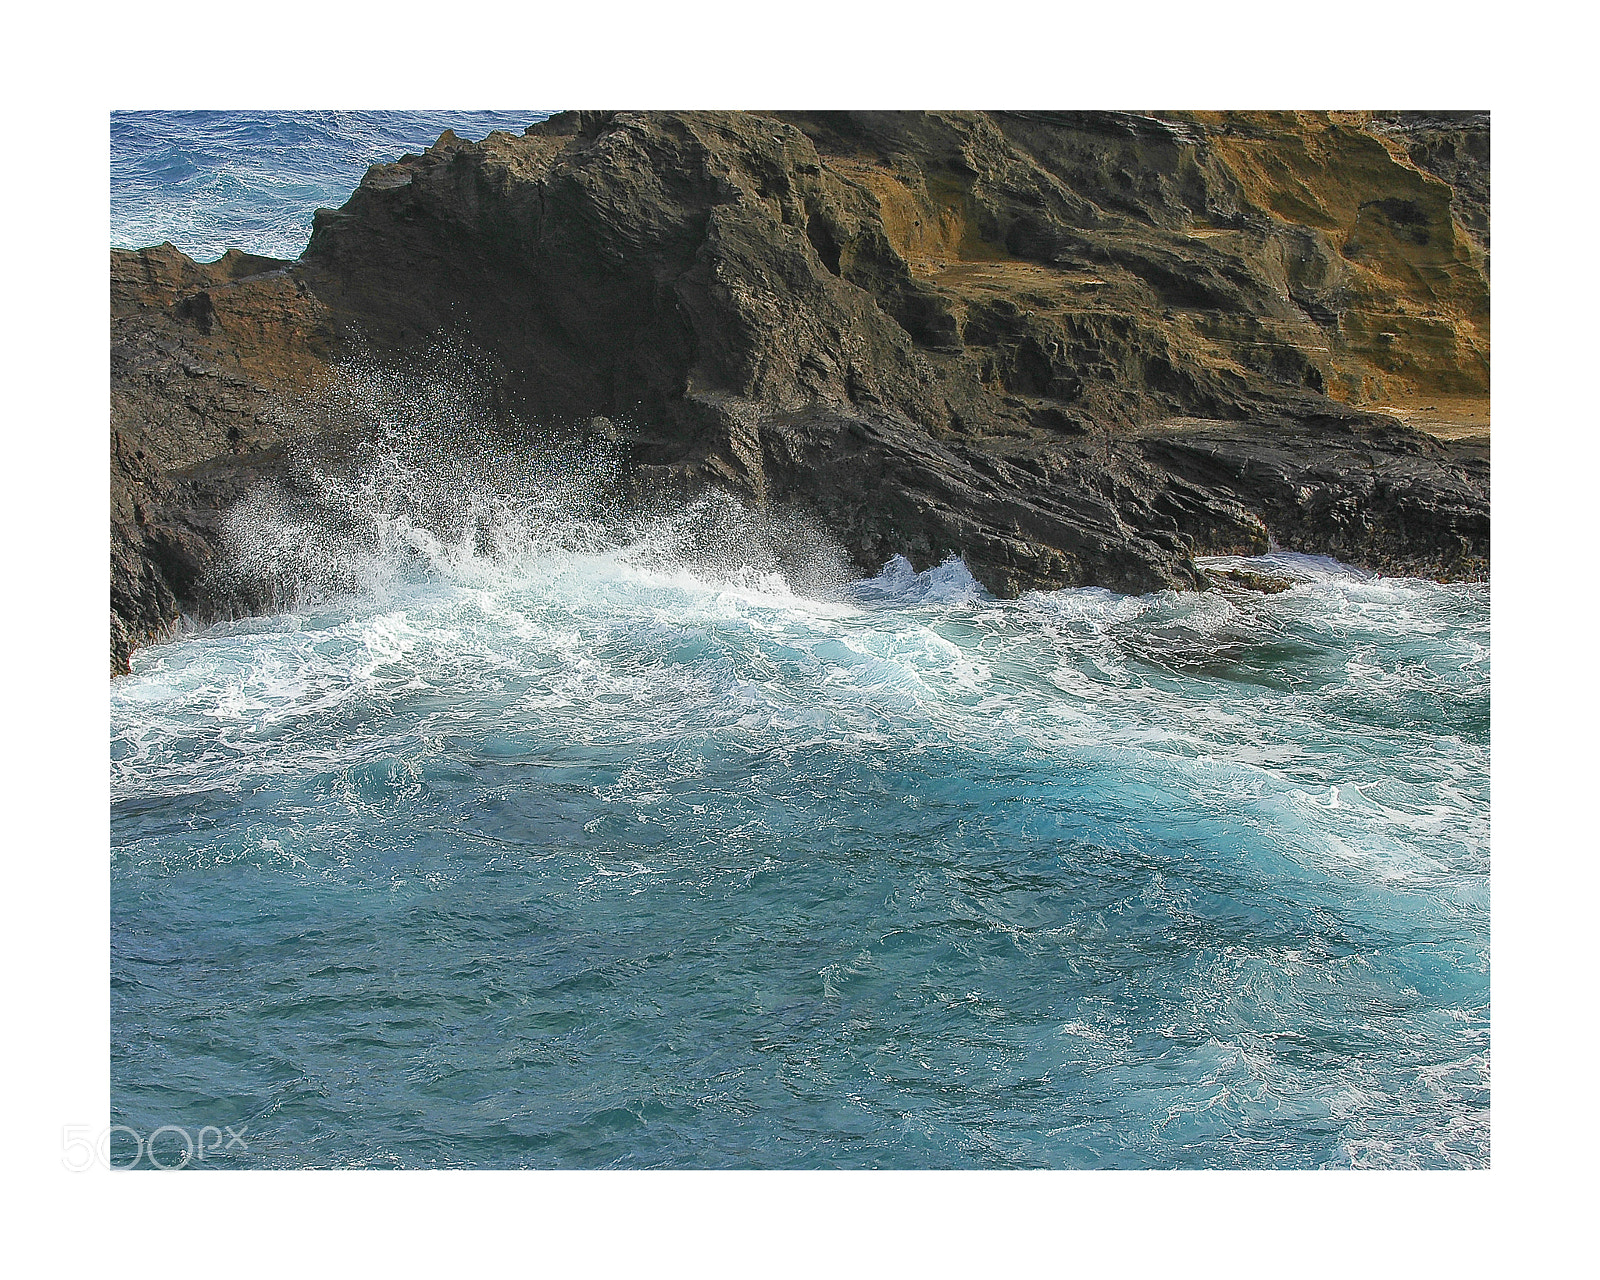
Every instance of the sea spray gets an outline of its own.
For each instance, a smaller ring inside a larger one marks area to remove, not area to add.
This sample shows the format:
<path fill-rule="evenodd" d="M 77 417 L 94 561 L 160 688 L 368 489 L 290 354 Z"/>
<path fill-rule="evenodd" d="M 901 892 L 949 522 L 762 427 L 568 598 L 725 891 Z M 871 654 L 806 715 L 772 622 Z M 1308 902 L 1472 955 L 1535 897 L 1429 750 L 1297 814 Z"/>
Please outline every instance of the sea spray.
<path fill-rule="evenodd" d="M 613 429 L 602 434 L 533 428 L 497 408 L 487 357 L 458 342 L 444 342 L 402 367 L 362 351 L 339 366 L 328 388 L 296 411 L 309 420 L 308 436 L 336 442 L 333 448 L 312 443 L 294 456 L 285 479 L 260 486 L 227 514 L 212 595 L 265 601 L 270 609 L 292 610 L 348 592 L 382 593 L 398 582 L 424 578 L 485 584 L 560 556 L 608 555 L 645 568 L 692 571 L 706 580 L 831 596 L 858 575 L 844 549 L 803 512 L 778 506 L 753 508 L 712 487 L 686 497 L 625 484 L 624 439 Z"/>
<path fill-rule="evenodd" d="M 235 572 L 279 575 L 284 609 L 143 650 L 112 691 L 113 1119 L 143 1133 L 163 1124 L 249 1124 L 251 1166 L 1480 1166 L 1489 1162 L 1488 588 L 1369 577 L 1308 557 L 1276 556 L 1247 567 L 1293 583 L 1280 594 L 1068 591 L 995 601 L 954 560 L 921 573 L 897 559 L 872 578 L 802 589 L 782 565 L 794 542 L 727 498 L 621 504 L 612 454 L 579 440 L 531 451 L 462 385 L 428 390 L 362 375 L 351 382 L 378 433 L 353 467 L 316 464 L 234 513 Z"/>
<path fill-rule="evenodd" d="M 127 1163 L 129 1135 L 224 1128 L 248 1140 L 221 1153 L 232 1166 L 1474 1167 L 1490 1162 L 1488 588 L 1361 576 L 1329 561 L 1290 557 L 1220 564 L 1293 583 L 1281 594 L 1067 591 L 993 601 L 955 559 L 920 573 L 900 559 L 857 582 L 805 520 L 751 510 L 720 496 L 623 501 L 615 445 L 511 423 L 473 372 L 442 363 L 405 373 L 357 361 L 312 411 L 367 447 L 303 455 L 232 515 L 226 571 L 271 597 L 272 609 L 141 650 L 111 696 L 111 1105 L 113 1162 Z M 470 137 L 525 122 L 400 113 L 230 113 L 173 120 L 143 113 L 114 117 L 113 241 L 131 248 L 168 239 L 205 258 L 232 247 L 289 257 L 304 247 L 315 205 L 340 205 L 367 163 L 421 148 L 448 123 Z"/>

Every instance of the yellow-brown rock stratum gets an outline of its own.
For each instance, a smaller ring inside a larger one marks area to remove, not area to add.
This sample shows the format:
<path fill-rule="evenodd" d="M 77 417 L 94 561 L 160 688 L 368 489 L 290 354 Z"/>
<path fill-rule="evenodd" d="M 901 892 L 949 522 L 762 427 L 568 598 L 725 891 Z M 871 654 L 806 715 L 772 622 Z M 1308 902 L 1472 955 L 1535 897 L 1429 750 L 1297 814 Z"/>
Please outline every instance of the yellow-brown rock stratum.
<path fill-rule="evenodd" d="M 474 144 L 446 134 L 426 154 L 375 167 L 342 210 L 319 212 L 309 249 L 292 265 L 236 254 L 198 265 L 169 247 L 112 255 L 112 666 L 183 611 L 200 617 L 259 606 L 215 575 L 220 514 L 254 484 L 282 482 L 296 453 L 334 460 L 359 433 L 318 399 L 341 361 L 417 362 L 447 339 L 484 355 L 493 410 L 508 438 L 531 451 L 553 432 L 622 438 L 633 490 L 714 485 L 814 513 L 868 572 L 898 552 L 920 566 L 954 552 L 996 593 L 1090 583 L 1128 591 L 1207 585 L 1195 556 L 1283 545 L 1390 571 L 1480 577 L 1488 568 L 1489 167 L 1487 115 L 1472 113 L 779 113 L 573 112 Z"/>

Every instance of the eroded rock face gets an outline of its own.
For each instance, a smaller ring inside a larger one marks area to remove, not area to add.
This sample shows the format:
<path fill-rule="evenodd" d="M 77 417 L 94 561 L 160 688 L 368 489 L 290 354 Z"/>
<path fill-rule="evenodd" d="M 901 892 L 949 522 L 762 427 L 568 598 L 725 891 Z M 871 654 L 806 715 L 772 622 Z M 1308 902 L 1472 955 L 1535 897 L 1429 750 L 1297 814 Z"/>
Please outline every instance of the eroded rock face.
<path fill-rule="evenodd" d="M 1487 122 L 1476 117 L 1033 113 L 649 113 L 571 113 L 473 145 L 446 134 L 425 154 L 374 168 L 341 211 L 319 211 L 309 249 L 295 265 L 235 254 L 202 266 L 168 248 L 113 255 L 113 615 L 113 663 L 175 615 L 251 607 L 206 597 L 219 513 L 314 427 L 291 407 L 314 397 L 330 363 L 356 344 L 398 360 L 448 334 L 490 354 L 507 418 L 577 431 L 596 418 L 623 425 L 639 483 L 727 487 L 756 502 L 795 503 L 819 514 L 869 572 L 897 552 L 922 567 L 956 551 L 992 591 L 1094 584 L 1125 591 L 1205 586 L 1195 555 L 1285 545 L 1387 570 L 1478 577 L 1488 561 L 1488 445 L 1431 440 L 1361 408 L 1429 396 L 1488 395 Z"/>
<path fill-rule="evenodd" d="M 336 347 L 320 304 L 286 270 L 290 264 L 231 252 L 215 264 L 197 264 L 167 244 L 135 253 L 111 251 L 111 662 L 113 673 L 126 670 L 130 650 L 163 633 L 184 612 L 214 615 L 226 603 L 207 596 L 202 584 L 215 556 L 222 514 L 253 485 L 281 470 L 287 442 L 298 429 L 284 408 L 284 396 L 315 387 Z M 228 606 L 243 611 L 256 602 L 239 600 Z"/>

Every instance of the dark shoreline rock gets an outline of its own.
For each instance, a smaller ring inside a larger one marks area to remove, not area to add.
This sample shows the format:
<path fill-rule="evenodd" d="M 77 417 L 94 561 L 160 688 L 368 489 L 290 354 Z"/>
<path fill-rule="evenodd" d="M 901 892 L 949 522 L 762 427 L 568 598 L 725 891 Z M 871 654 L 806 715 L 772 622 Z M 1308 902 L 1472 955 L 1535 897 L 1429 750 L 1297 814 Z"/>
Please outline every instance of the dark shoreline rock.
<path fill-rule="evenodd" d="M 407 362 L 447 335 L 485 353 L 507 431 L 621 429 L 638 481 L 688 492 L 709 485 L 815 512 L 868 573 L 898 552 L 921 569 L 955 551 L 995 594 L 1086 584 L 1132 592 L 1208 585 L 1194 557 L 1284 548 L 1330 554 L 1369 569 L 1452 578 L 1487 576 L 1489 473 L 1486 443 L 1436 440 L 1358 406 L 1430 395 L 1488 395 L 1487 119 L 1444 114 L 790 113 L 573 112 L 474 144 L 447 133 L 427 153 L 373 168 L 341 211 L 319 211 L 308 251 L 294 264 L 234 253 L 197 265 L 169 246 L 112 256 L 112 669 L 184 613 L 207 619 L 262 607 L 210 576 L 223 512 L 254 485 L 281 476 L 291 452 L 338 426 L 314 407 L 334 365 L 359 350 L 373 360 Z"/>

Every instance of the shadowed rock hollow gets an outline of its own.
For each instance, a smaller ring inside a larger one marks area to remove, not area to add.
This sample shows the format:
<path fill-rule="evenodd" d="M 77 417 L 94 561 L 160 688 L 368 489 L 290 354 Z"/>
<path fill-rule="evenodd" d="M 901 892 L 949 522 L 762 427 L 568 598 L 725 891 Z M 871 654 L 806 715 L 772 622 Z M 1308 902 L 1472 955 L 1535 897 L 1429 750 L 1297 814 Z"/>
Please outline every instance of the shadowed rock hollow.
<path fill-rule="evenodd" d="M 1488 402 L 1488 117 L 1474 114 L 768 113 L 573 112 L 474 144 L 447 133 L 427 153 L 373 168 L 341 211 L 318 211 L 310 247 L 293 265 L 236 253 L 204 266 L 167 247 L 112 255 L 112 667 L 183 612 L 202 617 L 260 606 L 213 585 L 220 516 L 250 486 L 283 474 L 290 451 L 342 448 L 316 403 L 334 365 L 354 352 L 405 364 L 447 336 L 488 354 L 498 416 L 532 450 L 543 432 L 622 434 L 635 487 L 689 491 L 709 484 L 815 513 L 869 573 L 898 552 L 921 568 L 953 552 L 996 594 L 1090 583 L 1130 592 L 1207 585 L 1194 556 L 1283 545 L 1386 571 L 1475 578 L 1488 572 L 1488 438 L 1439 439 L 1371 409 Z"/>

